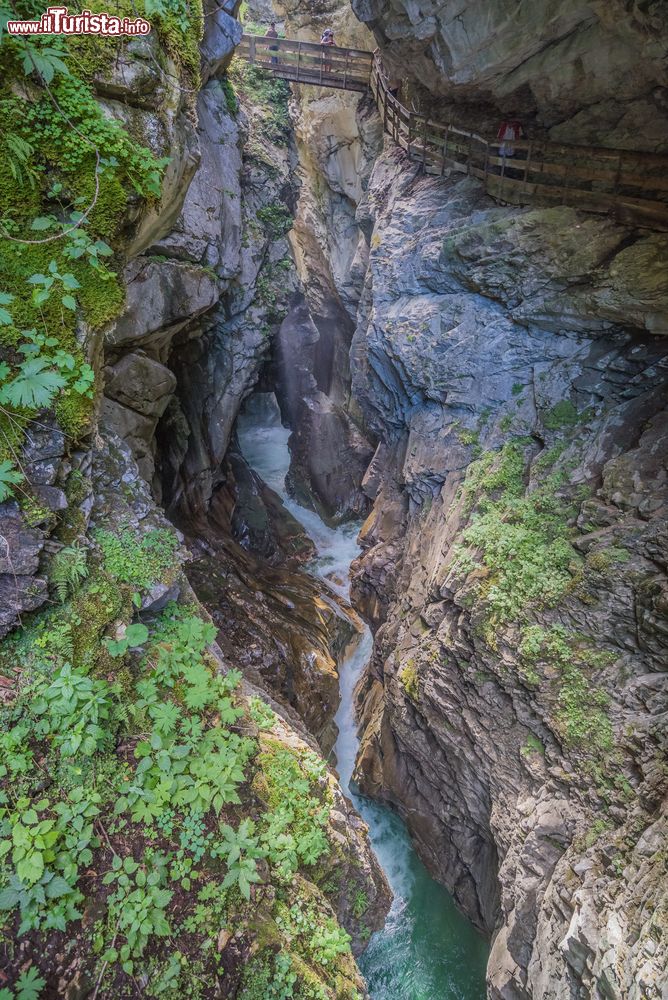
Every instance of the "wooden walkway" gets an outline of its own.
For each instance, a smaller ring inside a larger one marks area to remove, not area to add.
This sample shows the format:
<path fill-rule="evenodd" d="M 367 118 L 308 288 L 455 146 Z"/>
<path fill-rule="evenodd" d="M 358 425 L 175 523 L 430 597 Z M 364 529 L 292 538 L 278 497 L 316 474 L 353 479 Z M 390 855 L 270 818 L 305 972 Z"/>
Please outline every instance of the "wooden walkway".
<path fill-rule="evenodd" d="M 361 92 L 369 90 L 374 59 L 371 53 L 359 50 L 323 46 L 319 44 L 282 39 L 270 39 L 265 37 L 244 34 L 235 54 L 261 68 L 269 71 L 280 78 L 295 82 Z"/>
<path fill-rule="evenodd" d="M 567 205 L 589 212 L 610 214 L 624 223 L 668 231 L 668 156 L 599 147 L 567 145 L 540 140 L 514 141 L 511 146 L 513 156 L 504 153 L 500 143 L 453 125 L 440 123 L 406 108 L 389 92 L 382 64 L 372 53 L 299 41 L 244 35 L 236 54 L 279 77 L 294 82 L 361 92 L 370 90 L 380 112 L 386 134 L 428 173 L 445 176 L 455 171 L 480 179 L 491 197 L 504 204 L 529 205 Z"/>

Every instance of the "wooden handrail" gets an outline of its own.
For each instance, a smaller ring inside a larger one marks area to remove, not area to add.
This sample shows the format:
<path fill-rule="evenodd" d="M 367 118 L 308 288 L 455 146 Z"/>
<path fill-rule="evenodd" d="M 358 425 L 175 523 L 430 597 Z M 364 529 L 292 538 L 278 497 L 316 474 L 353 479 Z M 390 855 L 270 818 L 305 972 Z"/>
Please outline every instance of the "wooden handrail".
<path fill-rule="evenodd" d="M 402 105 L 389 90 L 387 77 L 377 55 L 365 51 L 294 40 L 244 34 L 236 53 L 243 59 L 288 81 L 362 92 L 370 90 L 381 115 L 384 131 L 426 172 L 443 176 L 452 171 L 468 174 L 482 181 L 488 194 L 497 201 L 510 204 L 566 204 L 586 211 L 612 213 L 624 222 L 668 230 L 668 159 L 666 155 L 598 147 L 569 145 L 536 139 L 500 142 L 448 123 L 437 122 Z"/>

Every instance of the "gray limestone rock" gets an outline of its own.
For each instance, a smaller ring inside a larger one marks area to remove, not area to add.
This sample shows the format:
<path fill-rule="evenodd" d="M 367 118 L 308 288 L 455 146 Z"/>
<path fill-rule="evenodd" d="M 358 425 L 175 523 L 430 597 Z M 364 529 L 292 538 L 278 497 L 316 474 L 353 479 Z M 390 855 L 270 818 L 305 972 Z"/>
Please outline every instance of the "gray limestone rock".
<path fill-rule="evenodd" d="M 221 278 L 229 280 L 238 270 L 241 245 L 241 190 L 240 186 L 241 156 L 239 145 L 239 127 L 227 108 L 225 92 L 219 80 L 211 80 L 199 93 L 197 101 L 198 124 L 197 129 L 199 145 L 202 154 L 200 164 L 188 188 L 180 214 L 171 231 L 152 247 L 151 252 L 212 267 Z"/>
<path fill-rule="evenodd" d="M 484 103 L 502 117 L 512 114 L 551 130 L 551 137 L 561 142 L 617 146 L 630 149 L 665 150 L 668 146 L 668 115 L 660 94 L 666 83 L 663 49 L 668 27 L 668 12 L 662 0 L 648 0 L 647 4 L 620 0 L 534 0 L 529 4 L 509 4 L 501 0 L 427 0 L 416 5 L 412 0 L 351 0 L 356 15 L 373 30 L 387 63 L 402 77 L 417 81 L 439 98 L 468 106 L 468 121 L 475 120 Z"/>
<path fill-rule="evenodd" d="M 41 530 L 27 526 L 18 505 L 13 500 L 0 504 L 0 637 L 4 636 L 15 624 L 17 615 L 24 611 L 33 610 L 41 605 L 47 597 L 47 582 L 38 575 L 40 556 L 45 543 L 45 535 Z"/>
<path fill-rule="evenodd" d="M 226 69 L 241 38 L 243 29 L 238 20 L 227 12 L 214 0 L 209 0 L 204 6 L 204 32 L 200 47 L 202 62 L 201 66 L 202 84 L 205 85 L 211 78 L 219 75 Z M 238 3 L 234 3 L 233 8 L 238 7 Z"/>
<path fill-rule="evenodd" d="M 390 151 L 375 164 L 365 204 L 370 253 L 351 354 L 353 388 L 365 422 L 382 441 L 363 483 L 375 506 L 362 531 L 363 555 L 354 568 L 353 596 L 376 630 L 373 662 L 361 692 L 362 745 L 356 774 L 365 790 L 399 807 L 427 864 L 477 925 L 495 935 L 488 973 L 490 996 L 496 1000 L 570 1000 L 576 994 L 613 997 L 657 996 L 663 970 L 650 942 L 665 954 L 665 926 L 648 914 L 663 907 L 663 852 L 652 834 L 644 847 L 643 831 L 664 823 L 658 762 L 668 703 L 665 670 L 668 549 L 666 543 L 666 341 L 659 336 L 668 315 L 664 236 L 647 236 L 566 209 L 519 211 L 495 207 L 470 180 L 442 181 L 419 176 L 397 151 Z M 462 494 L 465 477 L 513 443 L 522 450 L 523 489 L 538 490 L 554 465 L 572 508 L 564 522 L 574 543 L 573 584 L 561 600 L 531 607 L 522 623 L 498 623 L 490 635 L 488 597 L 498 578 L 474 551 L 470 568 L 458 563 L 478 493 Z M 546 660 L 530 672 L 517 649 L 528 624 L 543 630 L 562 629 L 602 655 L 587 661 L 587 684 L 602 692 L 613 736 L 603 759 L 604 778 L 589 769 L 587 751 L 564 736 L 559 661 Z"/>
<path fill-rule="evenodd" d="M 124 275 L 126 286 L 126 306 L 124 311 L 112 325 L 105 338 L 108 351 L 140 347 L 144 351 L 159 359 L 165 357 L 175 334 L 196 317 L 211 308 L 218 300 L 218 284 L 214 275 L 198 266 L 174 261 L 141 257 L 134 260 L 127 266 Z"/>
<path fill-rule="evenodd" d="M 105 370 L 105 394 L 110 398 L 144 415 L 159 418 L 167 406 L 176 384 L 176 377 L 169 369 L 141 352 L 135 352 L 125 355 L 113 366 Z"/>

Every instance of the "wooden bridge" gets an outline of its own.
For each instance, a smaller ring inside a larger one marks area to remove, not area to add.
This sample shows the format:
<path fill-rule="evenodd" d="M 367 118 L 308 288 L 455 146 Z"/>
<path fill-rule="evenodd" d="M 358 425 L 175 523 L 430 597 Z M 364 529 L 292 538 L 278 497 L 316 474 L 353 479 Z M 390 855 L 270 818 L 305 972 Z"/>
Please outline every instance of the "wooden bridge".
<path fill-rule="evenodd" d="M 456 171 L 480 179 L 492 198 L 506 204 L 568 205 L 589 212 L 611 214 L 624 223 L 668 231 L 668 156 L 600 147 L 567 145 L 536 139 L 501 143 L 453 125 L 437 122 L 423 114 L 407 109 L 388 89 L 387 78 L 380 60 L 370 52 L 297 41 L 244 34 L 235 54 L 280 78 L 299 83 L 362 92 L 370 90 L 382 117 L 385 133 L 428 173 L 444 176 Z"/>
<path fill-rule="evenodd" d="M 283 79 L 295 82 L 362 92 L 369 91 L 374 56 L 370 52 L 284 39 L 275 39 L 245 34 L 236 50 L 237 55 Z"/>

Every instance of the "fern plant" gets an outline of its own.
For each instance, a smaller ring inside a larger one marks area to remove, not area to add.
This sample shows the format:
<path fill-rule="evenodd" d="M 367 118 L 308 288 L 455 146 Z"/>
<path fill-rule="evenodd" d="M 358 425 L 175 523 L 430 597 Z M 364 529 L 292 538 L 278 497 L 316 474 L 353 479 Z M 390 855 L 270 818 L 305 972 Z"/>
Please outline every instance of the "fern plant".
<path fill-rule="evenodd" d="M 15 133 L 11 132 L 4 137 L 5 157 L 14 181 L 20 185 L 28 185 L 33 190 L 36 186 L 38 175 L 31 162 L 34 151 L 33 147 L 27 140 Z"/>
<path fill-rule="evenodd" d="M 82 582 L 88 577 L 87 556 L 86 548 L 75 543 L 59 551 L 53 559 L 51 570 L 51 580 L 56 590 L 59 601 L 64 602 L 71 594 L 75 594 L 79 589 Z"/>
<path fill-rule="evenodd" d="M 23 476 L 14 466 L 10 460 L 3 460 L 0 464 L 0 504 L 13 495 L 13 487 L 23 480 Z"/>

